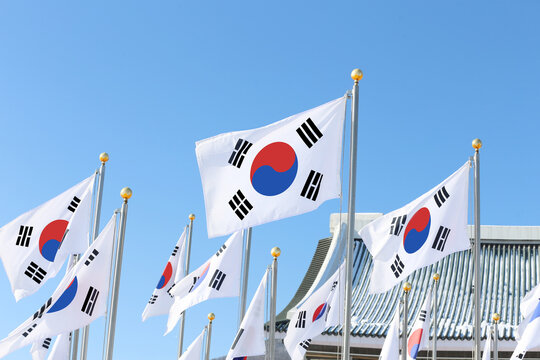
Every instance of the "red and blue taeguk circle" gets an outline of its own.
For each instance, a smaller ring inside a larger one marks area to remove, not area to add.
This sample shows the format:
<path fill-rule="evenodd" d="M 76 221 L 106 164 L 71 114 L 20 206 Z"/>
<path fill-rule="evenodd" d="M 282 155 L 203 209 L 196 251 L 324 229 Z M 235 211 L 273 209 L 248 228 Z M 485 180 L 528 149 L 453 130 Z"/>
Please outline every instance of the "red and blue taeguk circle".
<path fill-rule="evenodd" d="M 408 341 L 408 345 L 407 345 L 409 356 L 414 359 L 416 359 L 417 355 L 418 354 L 423 330 L 422 328 L 415 330 L 411 335 Z"/>
<path fill-rule="evenodd" d="M 419 250 L 423 245 L 427 239 L 430 230 L 431 218 L 429 210 L 425 207 L 423 207 L 414 214 L 407 225 L 404 234 L 403 240 L 404 248 L 407 253 L 411 254 Z"/>
<path fill-rule="evenodd" d="M 78 286 L 78 282 L 77 277 L 75 277 L 70 284 L 58 299 L 47 312 L 52 313 L 59 311 L 67 307 L 74 299 L 77 292 Z"/>
<path fill-rule="evenodd" d="M 173 270 L 170 262 L 168 262 L 158 283 L 156 287 L 156 289 L 161 289 L 165 287 L 171 279 Z"/>
<path fill-rule="evenodd" d="M 322 317 L 325 313 L 327 309 L 327 303 L 325 302 L 317 307 L 314 313 L 312 318 L 312 322 L 314 322 Z"/>
<path fill-rule="evenodd" d="M 41 254 L 44 258 L 50 262 L 53 262 L 63 239 L 63 237 L 69 223 L 68 221 L 64 220 L 55 220 L 45 226 L 41 233 L 39 240 L 39 250 Z"/>
<path fill-rule="evenodd" d="M 294 149 L 289 145 L 283 142 L 274 142 L 261 149 L 254 159 L 251 167 L 250 178 L 252 185 L 257 192 L 266 196 L 274 196 L 282 193 L 290 187 L 296 177 L 298 168 L 298 160 Z"/>

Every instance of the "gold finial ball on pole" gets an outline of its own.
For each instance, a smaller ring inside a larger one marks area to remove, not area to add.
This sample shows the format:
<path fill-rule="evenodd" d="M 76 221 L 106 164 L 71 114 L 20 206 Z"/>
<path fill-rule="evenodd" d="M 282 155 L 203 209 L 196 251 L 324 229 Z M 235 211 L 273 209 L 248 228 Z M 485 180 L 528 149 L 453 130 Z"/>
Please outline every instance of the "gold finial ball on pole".
<path fill-rule="evenodd" d="M 195 214 L 191 213 L 190 215 L 189 213 L 189 220 L 193 221 L 195 218 Z"/>
<path fill-rule="evenodd" d="M 500 315 L 498 313 L 494 313 L 492 316 L 493 319 L 495 323 L 498 323 L 500 319 Z"/>
<path fill-rule="evenodd" d="M 208 315 L 208 319 L 211 323 L 215 318 L 215 314 L 213 313 L 209 313 Z"/>
<path fill-rule="evenodd" d="M 479 139 L 477 138 L 472 141 L 472 147 L 477 150 L 479 150 L 482 146 L 482 141 Z"/>
<path fill-rule="evenodd" d="M 403 286 L 403 290 L 407 293 L 410 291 L 412 286 L 411 285 L 409 282 L 405 282 Z"/>
<path fill-rule="evenodd" d="M 103 163 L 107 162 L 109 160 L 109 156 L 108 153 L 104 152 L 99 155 L 100 162 L 101 161 Z"/>
<path fill-rule="evenodd" d="M 351 73 L 351 78 L 356 82 L 362 79 L 363 78 L 363 74 L 361 70 L 357 68 L 358 69 L 354 69 Z"/>
<path fill-rule="evenodd" d="M 271 249 L 271 255 L 275 258 L 277 259 L 280 255 L 281 253 L 281 251 L 279 247 L 275 247 Z"/>
<path fill-rule="evenodd" d="M 433 275 L 433 279 L 435 282 L 439 281 L 440 277 L 440 274 L 436 273 Z"/>
<path fill-rule="evenodd" d="M 121 190 L 120 194 L 123 199 L 127 201 L 132 195 L 132 191 L 129 187 L 125 187 Z"/>

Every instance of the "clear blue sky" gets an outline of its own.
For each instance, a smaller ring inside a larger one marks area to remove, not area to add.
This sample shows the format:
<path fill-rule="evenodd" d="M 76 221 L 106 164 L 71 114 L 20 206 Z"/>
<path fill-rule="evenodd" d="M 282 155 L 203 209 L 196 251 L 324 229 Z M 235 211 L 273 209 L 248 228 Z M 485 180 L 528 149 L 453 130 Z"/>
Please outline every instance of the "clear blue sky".
<path fill-rule="evenodd" d="M 349 73 L 357 66 L 365 72 L 360 87 L 357 206 L 358 212 L 388 212 L 417 197 L 457 169 L 472 154 L 471 139 L 479 137 L 485 142 L 482 151 L 482 224 L 538 225 L 540 217 L 538 138 L 540 130 L 540 3 L 536 0 L 510 1 L 393 1 L 375 2 L 279 1 L 269 2 L 103 1 L 60 1 L 34 2 L 24 0 L 0 2 L 0 142 L 3 154 L 0 193 L 0 224 L 4 224 L 90 175 L 98 165 L 98 154 L 106 150 L 111 157 L 107 167 L 102 224 L 121 203 L 120 188 L 130 186 L 134 191 L 129 210 L 115 349 L 116 359 L 176 358 L 177 331 L 163 338 L 166 318 L 153 318 L 142 324 L 140 316 L 190 212 L 197 214 L 192 253 L 192 269 L 205 261 L 226 238 L 207 239 L 202 191 L 194 151 L 194 141 L 224 132 L 258 127 L 339 97 L 353 85 Z M 318 240 L 329 235 L 329 214 L 339 211 L 339 200 L 332 200 L 315 212 L 255 228 L 249 288 L 250 299 L 271 257 L 269 251 L 274 246 L 281 246 L 278 310 L 288 303 L 304 275 Z M 185 345 L 190 344 L 207 321 L 206 314 L 212 310 L 216 315 L 211 357 L 225 355 L 236 332 L 238 299 L 222 299 L 201 304 L 188 311 Z M 46 300 L 60 279 L 55 279 L 33 296 L 15 304 L 3 269 L 0 273 L 0 337 L 4 337 Z M 103 319 L 91 326 L 91 359 L 101 358 Z M 10 360 L 30 358 L 27 348 L 5 357 Z"/>

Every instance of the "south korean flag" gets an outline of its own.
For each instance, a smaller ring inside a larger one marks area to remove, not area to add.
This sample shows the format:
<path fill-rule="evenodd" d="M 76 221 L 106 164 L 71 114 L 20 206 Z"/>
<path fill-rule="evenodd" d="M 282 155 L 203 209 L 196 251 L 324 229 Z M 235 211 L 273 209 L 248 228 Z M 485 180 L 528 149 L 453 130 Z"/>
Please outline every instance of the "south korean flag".
<path fill-rule="evenodd" d="M 94 174 L 61 194 L 32 210 L 21 215 L 0 229 L 0 256 L 10 282 L 13 293 L 17 301 L 26 296 L 33 294 L 50 278 L 55 276 L 59 271 L 68 255 L 82 253 L 88 248 L 92 197 L 95 178 Z"/>
<path fill-rule="evenodd" d="M 0 341 L 0 358 L 20 348 L 30 344 L 38 343 L 44 339 L 63 333 L 67 333 L 85 326 L 89 324 L 106 313 L 109 288 L 109 281 L 115 230 L 115 215 L 111 219 L 97 238 L 82 256 L 80 260 L 68 271 L 50 298 L 32 315 L 22 324 L 10 333 L 7 337 Z"/>
<path fill-rule="evenodd" d="M 458 170 L 440 184 L 414 201 L 399 209 L 380 217 L 363 227 L 360 231 L 360 236 L 373 257 L 373 268 L 370 284 L 370 293 L 379 293 L 387 291 L 400 282 L 415 270 L 434 263 L 452 253 L 470 248 L 470 241 L 467 233 L 468 191 L 470 162 L 468 161 Z"/>
<path fill-rule="evenodd" d="M 196 143 L 196 153 L 201 176 L 206 208 L 208 234 L 210 238 L 229 234 L 235 231 L 315 210 L 326 200 L 339 197 L 343 124 L 345 115 L 346 96 L 261 128 L 222 134 Z"/>

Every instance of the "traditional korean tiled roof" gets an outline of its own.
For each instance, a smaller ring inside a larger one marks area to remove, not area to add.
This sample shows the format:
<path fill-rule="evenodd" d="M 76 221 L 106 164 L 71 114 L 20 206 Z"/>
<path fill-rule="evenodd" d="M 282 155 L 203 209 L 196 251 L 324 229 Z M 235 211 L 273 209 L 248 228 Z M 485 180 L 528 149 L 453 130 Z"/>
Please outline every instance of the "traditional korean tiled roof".
<path fill-rule="evenodd" d="M 481 231 L 482 236 L 481 245 L 482 278 L 481 299 L 482 338 L 486 337 L 488 326 L 492 324 L 492 314 L 496 312 L 500 314 L 499 328 L 499 340 L 514 340 L 517 326 L 521 320 L 519 305 L 521 298 L 540 281 L 540 227 L 494 226 L 482 226 Z M 413 323 L 427 292 L 433 284 L 432 276 L 437 271 L 440 275 L 438 294 L 438 315 L 437 338 L 443 340 L 471 340 L 473 336 L 473 260 L 472 251 L 468 250 L 449 255 L 438 263 L 415 271 L 407 279 L 412 285 L 409 300 L 409 327 Z M 372 295 L 368 294 L 369 279 L 372 269 L 372 259 L 366 247 L 359 239 L 355 239 L 352 311 L 352 336 L 378 338 L 385 337 L 394 312 L 403 293 L 400 285 L 385 293 Z M 341 326 L 326 329 L 325 335 L 338 335 L 341 331 Z M 277 323 L 277 331 L 285 332 L 288 326 L 288 319 Z M 323 255 L 319 249 L 314 256 L 319 263 L 322 256 L 332 256 L 328 253 Z M 297 293 L 294 299 L 303 298 L 302 294 Z M 289 308 L 284 309 L 285 313 L 295 305 L 289 304 Z M 311 266 L 308 272 L 318 271 Z M 472 227 L 468 230 L 472 236 Z M 311 284 L 314 289 L 318 284 Z M 317 277 L 311 273 L 310 278 Z M 326 279 L 319 279 L 321 283 Z"/>

